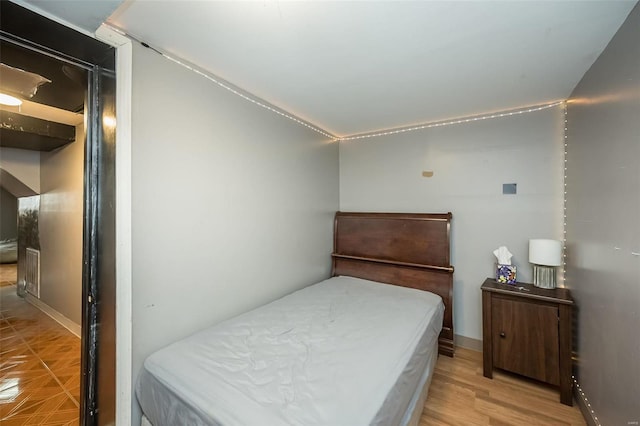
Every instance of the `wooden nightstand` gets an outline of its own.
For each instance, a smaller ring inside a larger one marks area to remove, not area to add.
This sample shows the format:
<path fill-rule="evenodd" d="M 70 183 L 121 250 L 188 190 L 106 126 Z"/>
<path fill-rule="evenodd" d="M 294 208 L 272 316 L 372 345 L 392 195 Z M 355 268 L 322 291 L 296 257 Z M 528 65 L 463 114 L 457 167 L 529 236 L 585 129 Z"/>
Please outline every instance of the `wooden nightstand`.
<path fill-rule="evenodd" d="M 542 289 L 529 284 L 510 285 L 497 283 L 494 279 L 489 278 L 482 284 L 483 322 L 483 368 L 485 377 L 492 378 L 493 367 L 516 373 L 554 385 L 559 386 L 561 403 L 572 406 L 571 355 L 572 346 L 571 342 L 572 312 L 573 301 L 569 290 L 564 288 Z M 526 290 L 518 290 L 521 286 Z"/>

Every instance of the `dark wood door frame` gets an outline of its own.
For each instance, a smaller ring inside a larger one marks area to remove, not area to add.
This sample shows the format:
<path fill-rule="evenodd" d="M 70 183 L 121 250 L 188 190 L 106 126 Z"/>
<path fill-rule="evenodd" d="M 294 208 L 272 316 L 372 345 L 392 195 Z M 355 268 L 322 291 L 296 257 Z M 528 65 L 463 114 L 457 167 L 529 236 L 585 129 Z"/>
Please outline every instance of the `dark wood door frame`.
<path fill-rule="evenodd" d="M 29 10 L 8 1 L 2 0 L 0 4 L 0 40 L 84 68 L 89 74 L 85 107 L 86 122 L 84 204 L 82 331 L 80 425 L 108 424 L 115 423 L 115 201 L 115 128 L 107 128 L 103 116 L 115 117 L 115 48 L 48 19 Z"/>

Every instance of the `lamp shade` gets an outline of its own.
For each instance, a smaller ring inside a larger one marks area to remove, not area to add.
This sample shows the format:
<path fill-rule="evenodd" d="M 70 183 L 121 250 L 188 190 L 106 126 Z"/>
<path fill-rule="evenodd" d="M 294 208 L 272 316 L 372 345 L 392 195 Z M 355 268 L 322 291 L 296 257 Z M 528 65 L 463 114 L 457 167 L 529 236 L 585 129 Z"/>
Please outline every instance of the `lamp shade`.
<path fill-rule="evenodd" d="M 562 263 L 562 242 L 558 240 L 542 239 L 531 239 L 529 242 L 529 262 L 537 265 L 554 266 L 560 266 Z"/>

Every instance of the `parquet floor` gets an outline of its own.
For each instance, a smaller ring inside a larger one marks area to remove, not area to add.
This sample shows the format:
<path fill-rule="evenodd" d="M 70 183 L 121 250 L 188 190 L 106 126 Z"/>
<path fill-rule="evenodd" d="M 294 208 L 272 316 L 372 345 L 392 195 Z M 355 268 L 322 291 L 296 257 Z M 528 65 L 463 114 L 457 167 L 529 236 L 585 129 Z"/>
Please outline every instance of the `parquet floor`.
<path fill-rule="evenodd" d="M 15 286 L 5 286 L 0 287 L 0 422 L 2 426 L 25 425 L 77 425 L 79 416 L 80 372 L 80 339 L 29 303 L 17 296 Z M 3 266 L 0 270 L 0 278 L 4 283 L 7 272 Z"/>
<path fill-rule="evenodd" d="M 586 424 L 575 402 L 573 407 L 562 405 L 559 401 L 559 394 L 555 388 L 527 379 L 494 370 L 493 379 L 488 379 L 483 376 L 482 363 L 482 353 L 456 347 L 456 356 L 452 358 L 440 356 L 438 360 L 419 426 L 444 425 L 554 425 L 582 425 Z"/>

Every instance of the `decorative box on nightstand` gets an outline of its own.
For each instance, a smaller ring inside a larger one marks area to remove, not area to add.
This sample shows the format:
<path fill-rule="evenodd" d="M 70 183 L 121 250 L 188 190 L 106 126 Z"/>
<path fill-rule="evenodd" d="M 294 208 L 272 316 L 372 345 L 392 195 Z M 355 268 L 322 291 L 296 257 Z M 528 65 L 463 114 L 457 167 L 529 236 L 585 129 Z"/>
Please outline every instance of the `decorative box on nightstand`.
<path fill-rule="evenodd" d="M 518 283 L 514 285 L 501 284 L 489 277 L 482 285 L 483 321 L 483 368 L 485 377 L 492 378 L 494 368 L 498 368 L 558 386 L 560 390 L 560 399 L 563 404 L 572 405 L 571 357 L 572 315 L 573 302 L 568 289 L 561 288 L 551 289 L 542 289 L 529 284 Z"/>

